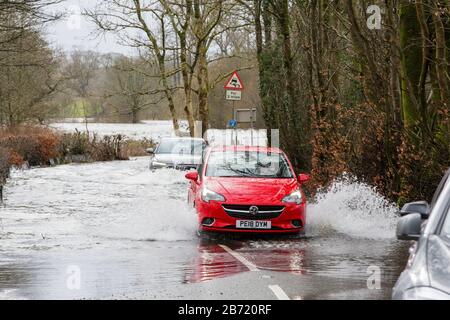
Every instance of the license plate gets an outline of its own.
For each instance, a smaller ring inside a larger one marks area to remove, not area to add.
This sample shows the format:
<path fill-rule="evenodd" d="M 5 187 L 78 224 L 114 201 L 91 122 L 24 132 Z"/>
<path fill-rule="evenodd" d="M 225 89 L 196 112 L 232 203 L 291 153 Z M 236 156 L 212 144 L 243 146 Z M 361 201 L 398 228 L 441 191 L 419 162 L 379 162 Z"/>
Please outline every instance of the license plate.
<path fill-rule="evenodd" d="M 238 220 L 236 223 L 236 227 L 239 229 L 271 229 L 271 221 L 267 221 L 249 220 Z"/>

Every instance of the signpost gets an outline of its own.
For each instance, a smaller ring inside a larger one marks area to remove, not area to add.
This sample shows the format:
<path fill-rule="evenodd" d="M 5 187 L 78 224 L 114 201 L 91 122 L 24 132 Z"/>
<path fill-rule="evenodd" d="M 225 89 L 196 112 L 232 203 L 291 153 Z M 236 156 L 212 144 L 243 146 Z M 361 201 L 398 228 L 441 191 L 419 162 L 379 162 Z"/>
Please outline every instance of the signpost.
<path fill-rule="evenodd" d="M 242 91 L 244 90 L 244 86 L 242 81 L 237 71 L 234 71 L 228 80 L 224 88 L 226 91 L 226 100 L 232 101 L 233 107 L 233 117 L 235 117 L 235 101 L 242 101 Z M 236 128 L 237 128 L 238 121 L 232 119 L 229 124 L 234 130 L 235 139 L 232 138 L 232 144 L 234 140 L 235 140 L 235 144 L 238 145 Z"/>
<path fill-rule="evenodd" d="M 234 71 L 224 87 L 227 92 L 227 97 L 229 96 L 234 98 L 237 96 L 241 97 L 242 95 L 241 94 L 244 89 L 244 86 L 242 81 L 237 71 Z M 235 101 L 235 99 L 229 99 L 227 98 L 227 100 L 231 100 Z M 238 99 L 241 100 L 241 98 Z"/>
<path fill-rule="evenodd" d="M 237 122 L 242 123 L 247 123 L 252 125 L 257 119 L 256 120 L 257 114 L 257 109 L 255 108 L 251 108 L 246 109 L 239 109 L 235 110 L 235 116 L 234 116 Z"/>
<path fill-rule="evenodd" d="M 228 126 L 233 129 L 235 129 L 237 126 L 237 121 L 233 119 L 228 122 Z"/>
<path fill-rule="evenodd" d="M 242 99 L 242 91 L 228 90 L 226 92 L 226 100 L 233 101 L 241 101 Z"/>
<path fill-rule="evenodd" d="M 250 124 L 251 136 L 251 144 L 253 147 L 253 143 L 254 137 L 253 138 L 254 123 L 256 122 L 257 110 L 256 108 L 252 108 L 250 109 L 239 109 L 235 111 L 235 118 L 238 123 L 248 123 Z"/>

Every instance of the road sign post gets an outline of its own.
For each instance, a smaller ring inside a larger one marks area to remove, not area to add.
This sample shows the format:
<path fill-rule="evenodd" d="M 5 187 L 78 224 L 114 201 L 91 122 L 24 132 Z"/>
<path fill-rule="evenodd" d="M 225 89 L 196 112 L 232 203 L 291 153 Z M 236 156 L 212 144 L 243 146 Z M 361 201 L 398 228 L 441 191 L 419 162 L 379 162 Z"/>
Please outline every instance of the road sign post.
<path fill-rule="evenodd" d="M 250 124 L 251 135 L 250 137 L 252 147 L 254 144 L 254 132 L 253 132 L 257 118 L 257 109 L 255 108 L 252 108 L 248 109 L 238 109 L 234 111 L 235 115 L 236 116 L 234 116 L 237 122 L 240 123 Z"/>
<path fill-rule="evenodd" d="M 242 101 L 242 93 L 244 89 L 243 83 L 237 71 L 234 71 L 228 80 L 224 88 L 226 91 L 226 95 L 225 97 L 227 101 L 232 101 L 233 113 L 233 119 L 235 119 L 235 101 Z M 238 145 L 237 128 L 238 121 L 237 120 L 233 127 L 234 131 L 234 140 L 232 136 L 232 145 L 235 139 L 235 144 Z"/>
<path fill-rule="evenodd" d="M 226 100 L 233 101 L 241 101 L 242 99 L 242 91 L 244 90 L 244 86 L 242 81 L 237 71 L 234 71 L 224 87 L 226 91 Z"/>
<path fill-rule="evenodd" d="M 241 101 L 242 99 L 242 91 L 232 90 L 227 90 L 226 93 L 226 100 L 233 101 Z"/>
<path fill-rule="evenodd" d="M 231 76 L 228 80 L 224 88 L 227 90 L 236 91 L 242 91 L 244 90 L 244 86 L 242 81 L 237 71 L 234 71 Z"/>

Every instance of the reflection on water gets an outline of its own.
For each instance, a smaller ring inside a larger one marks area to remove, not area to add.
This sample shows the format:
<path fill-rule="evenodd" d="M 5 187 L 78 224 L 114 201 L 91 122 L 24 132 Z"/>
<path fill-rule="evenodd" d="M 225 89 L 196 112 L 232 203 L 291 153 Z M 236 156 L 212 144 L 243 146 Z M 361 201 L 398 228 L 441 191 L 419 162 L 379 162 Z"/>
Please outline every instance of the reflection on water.
<path fill-rule="evenodd" d="M 192 264 L 188 269 L 186 273 L 186 283 L 193 283 L 202 282 L 234 275 L 243 272 L 247 272 L 249 269 L 229 254 L 222 248 L 216 244 L 208 242 L 198 244 L 198 252 L 194 259 Z"/>
<path fill-rule="evenodd" d="M 382 271 L 382 279 L 386 285 L 393 285 L 404 266 L 407 258 L 407 244 L 393 240 L 365 240 L 361 239 L 357 241 L 335 234 L 334 236 L 314 237 L 294 240 L 278 239 L 251 240 L 239 242 L 226 243 L 236 252 L 255 265 L 262 271 L 285 272 L 295 275 L 309 275 L 366 281 L 368 274 L 368 266 L 378 266 Z M 186 282 L 200 282 L 234 275 L 238 273 L 249 271 L 247 267 L 235 259 L 219 246 L 224 241 L 203 241 L 198 246 L 198 252 L 186 277 Z"/>

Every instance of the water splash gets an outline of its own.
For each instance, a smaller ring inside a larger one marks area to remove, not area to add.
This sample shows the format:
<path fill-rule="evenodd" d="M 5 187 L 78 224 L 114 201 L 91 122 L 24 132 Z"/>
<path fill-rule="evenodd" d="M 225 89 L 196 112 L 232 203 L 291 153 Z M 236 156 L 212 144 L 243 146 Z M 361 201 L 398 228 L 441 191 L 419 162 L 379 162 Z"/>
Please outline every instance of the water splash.
<path fill-rule="evenodd" d="M 335 181 L 327 190 L 319 193 L 314 201 L 309 207 L 307 233 L 312 236 L 335 232 L 341 233 L 352 237 L 356 237 L 374 239 L 380 239 L 393 238 L 395 235 L 395 228 L 397 221 L 396 211 L 399 209 L 377 192 L 376 188 L 370 186 L 364 183 L 359 182 L 349 176 L 345 176 Z"/>
<path fill-rule="evenodd" d="M 187 187 L 188 185 L 184 177 L 185 173 L 180 171 L 169 169 L 163 169 L 155 172 L 146 170 L 121 181 L 121 185 L 126 185 L 130 186 L 129 196 L 114 208 L 108 209 L 109 221 L 106 225 L 102 225 L 89 231 L 91 235 L 104 237 L 112 239 L 123 239 L 143 241 L 182 241 L 195 239 L 196 235 L 197 218 L 193 209 L 188 206 L 186 199 Z"/>
<path fill-rule="evenodd" d="M 144 203 L 134 206 L 132 213 L 107 225 L 105 229 L 101 230 L 97 228 L 92 234 L 112 239 L 122 240 L 120 239 L 143 241 L 183 241 L 195 239 L 196 235 L 196 227 L 197 221 L 195 213 L 189 208 L 185 202 L 178 200 L 172 200 L 167 202 L 161 201 L 151 205 Z"/>

